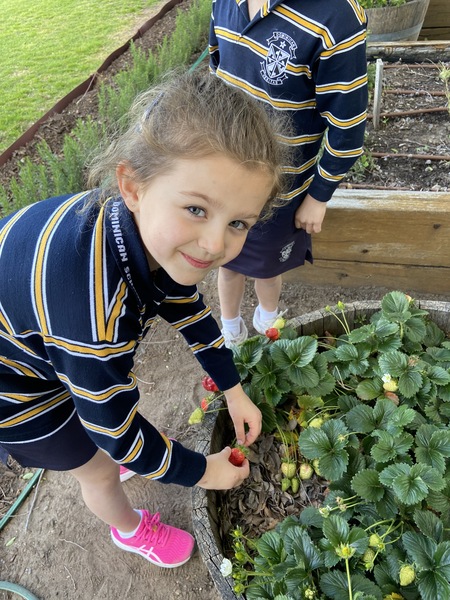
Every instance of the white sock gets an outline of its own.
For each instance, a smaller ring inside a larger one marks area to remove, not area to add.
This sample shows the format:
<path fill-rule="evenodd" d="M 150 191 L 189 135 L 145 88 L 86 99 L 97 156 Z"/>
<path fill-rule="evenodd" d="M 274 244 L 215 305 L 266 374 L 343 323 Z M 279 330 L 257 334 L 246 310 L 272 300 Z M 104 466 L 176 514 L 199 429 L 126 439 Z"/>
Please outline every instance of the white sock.
<path fill-rule="evenodd" d="M 120 537 L 125 539 L 133 537 L 136 533 L 140 526 L 142 519 L 142 511 L 134 509 L 136 510 L 134 511 L 140 515 L 140 521 L 138 525 L 133 531 L 129 532 L 123 532 L 119 530 L 117 530 Z"/>
<path fill-rule="evenodd" d="M 257 308 L 259 316 L 259 317 L 261 321 L 275 321 L 277 317 L 279 312 L 278 307 L 273 311 L 267 311 L 262 308 L 259 304 Z"/>
<path fill-rule="evenodd" d="M 234 336 L 238 336 L 241 330 L 241 319 L 240 315 L 235 318 L 231 319 L 224 319 L 221 315 L 221 319 L 222 325 L 224 330 L 228 332 L 232 335 Z"/>

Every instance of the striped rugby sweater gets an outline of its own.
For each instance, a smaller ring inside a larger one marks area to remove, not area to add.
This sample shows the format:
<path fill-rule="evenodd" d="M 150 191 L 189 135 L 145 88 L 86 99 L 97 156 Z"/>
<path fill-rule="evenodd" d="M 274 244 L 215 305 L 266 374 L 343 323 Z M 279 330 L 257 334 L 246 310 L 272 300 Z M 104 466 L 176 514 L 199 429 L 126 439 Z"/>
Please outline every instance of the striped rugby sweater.
<path fill-rule="evenodd" d="M 366 17 L 364 11 L 355 0 L 269 0 L 250 22 L 248 15 L 247 0 L 213 0 L 209 45 L 211 70 L 227 82 L 242 89 L 275 111 L 286 111 L 292 117 L 294 132 L 283 140 L 293 147 L 294 162 L 285 169 L 289 175 L 290 191 L 285 197 L 292 198 L 306 191 L 319 201 L 328 201 L 344 176 L 362 153 L 367 104 Z"/>
<path fill-rule="evenodd" d="M 136 350 L 157 316 L 163 318 L 183 335 L 195 356 L 221 389 L 228 389 L 240 382 L 230 351 L 226 348 L 218 326 L 195 286 L 182 286 L 176 283 L 161 269 L 151 274 L 133 217 L 120 198 L 112 198 L 102 207 L 93 202 L 82 212 L 83 203 L 96 195 L 96 191 L 50 199 L 34 204 L 0 220 L 0 442 L 27 442 L 44 438 L 59 428 L 76 412 L 90 437 L 117 462 L 126 463 L 136 472 L 150 479 L 190 486 L 201 478 L 206 467 L 206 458 L 161 435 L 138 411 L 139 392 L 133 366 Z"/>

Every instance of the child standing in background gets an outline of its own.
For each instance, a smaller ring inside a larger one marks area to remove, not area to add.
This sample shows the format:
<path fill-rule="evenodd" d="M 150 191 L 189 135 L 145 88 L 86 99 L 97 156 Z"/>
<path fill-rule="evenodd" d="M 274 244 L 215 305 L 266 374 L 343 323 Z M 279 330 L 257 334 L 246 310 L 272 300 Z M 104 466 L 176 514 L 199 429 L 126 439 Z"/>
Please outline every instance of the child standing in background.
<path fill-rule="evenodd" d="M 255 291 L 259 302 L 253 317 L 253 327 L 262 335 L 276 320 L 282 285 L 282 274 L 312 260 L 311 233 L 320 233 L 328 201 L 344 176 L 361 154 L 364 137 L 367 101 L 366 22 L 364 10 L 353 0 L 213 0 L 210 36 L 210 68 L 220 78 L 261 101 L 270 111 L 287 113 L 293 117 L 295 132 L 283 141 L 295 149 L 294 162 L 285 168 L 290 180 L 290 192 L 284 197 L 291 202 L 277 210 L 269 222 L 261 222 L 250 232 L 241 254 L 234 260 L 219 269 L 218 287 L 224 336 L 228 347 L 243 342 L 249 333 L 240 313 L 247 275 L 255 279 Z"/>
<path fill-rule="evenodd" d="M 38 202 L 0 220 L 0 449 L 24 466 L 68 471 L 78 480 L 84 501 L 93 513 L 110 526 L 114 544 L 163 567 L 176 567 L 186 562 L 193 552 L 194 540 L 188 532 L 159 522 L 159 513 L 133 509 L 119 482 L 119 465 L 125 465 L 149 480 L 214 489 L 228 489 L 240 484 L 249 474 L 248 460 L 241 469 L 229 463 L 230 447 L 206 457 L 161 434 L 138 412 L 139 392 L 133 367 L 136 350 L 158 314 L 183 334 L 194 354 L 225 395 L 238 441 L 249 446 L 258 436 L 261 428 L 261 413 L 243 391 L 230 351 L 226 348 L 219 328 L 195 287 L 210 270 L 233 259 L 240 252 L 248 232 L 279 190 L 283 157 L 272 122 L 259 105 L 246 95 L 213 77 L 187 73 L 142 96 L 133 108 L 131 124 L 125 133 L 116 138 L 92 166 L 90 182 L 103 188 Z"/>

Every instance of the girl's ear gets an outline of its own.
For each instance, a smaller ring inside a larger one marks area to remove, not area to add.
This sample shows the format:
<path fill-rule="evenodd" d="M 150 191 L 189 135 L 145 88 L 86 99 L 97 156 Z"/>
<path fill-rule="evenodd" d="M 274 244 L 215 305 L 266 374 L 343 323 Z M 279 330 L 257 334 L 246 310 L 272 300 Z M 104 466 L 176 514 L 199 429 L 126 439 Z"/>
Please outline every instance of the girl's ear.
<path fill-rule="evenodd" d="M 133 176 L 133 171 L 130 166 L 125 163 L 120 163 L 116 169 L 116 177 L 121 195 L 126 205 L 131 212 L 138 212 L 139 208 L 139 187 Z"/>

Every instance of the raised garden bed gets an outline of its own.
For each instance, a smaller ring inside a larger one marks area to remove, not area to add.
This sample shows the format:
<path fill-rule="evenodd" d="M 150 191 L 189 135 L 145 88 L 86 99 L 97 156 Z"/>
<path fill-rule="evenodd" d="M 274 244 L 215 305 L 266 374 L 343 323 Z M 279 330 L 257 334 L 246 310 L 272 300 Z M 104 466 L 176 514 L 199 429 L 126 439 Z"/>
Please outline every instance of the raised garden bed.
<path fill-rule="evenodd" d="M 223 577 L 220 569 L 224 556 L 230 557 L 230 552 L 228 536 L 230 527 L 227 523 L 227 504 L 231 493 L 212 492 L 196 488 L 193 492 L 193 522 L 199 549 L 218 591 L 224 600 L 233 600 L 243 597 L 233 591 L 236 581 L 230 576 Z M 249 527 L 254 523 L 253 514 L 260 517 L 268 512 L 275 522 L 264 525 L 270 530 L 287 515 L 300 514 L 306 506 L 317 506 L 323 498 L 323 482 L 316 478 L 302 487 L 299 493 L 291 493 L 288 497 L 284 496 L 285 502 L 278 514 L 272 510 L 266 511 L 264 505 L 254 509 L 249 509 L 249 504 L 242 500 L 233 508 L 235 521 L 244 520 Z M 207 412 L 198 436 L 196 449 L 206 454 L 218 451 L 231 441 L 233 435 L 225 411 L 213 411 L 218 406 L 213 406 L 211 412 Z M 328 309 L 304 315 L 290 322 L 302 336 L 317 336 L 329 339 L 340 334 L 342 329 Z M 345 306 L 342 313 L 350 330 L 360 326 L 362 318 L 368 319 L 381 308 L 382 302 L 360 302 Z M 445 303 L 430 301 L 415 302 L 415 308 L 427 311 L 429 317 L 443 332 L 450 332 L 450 303 Z M 250 478 L 242 487 L 241 496 L 251 496 L 261 483 L 262 466 L 267 464 L 269 458 L 265 455 L 259 460 L 257 455 L 250 455 L 252 470 Z M 272 491 L 269 498 L 281 498 Z M 265 446 L 264 435 L 259 450 Z M 395 403 L 392 395 L 385 395 Z M 255 528 L 257 537 L 262 533 Z M 449 428 L 442 425 L 444 431 Z"/>

